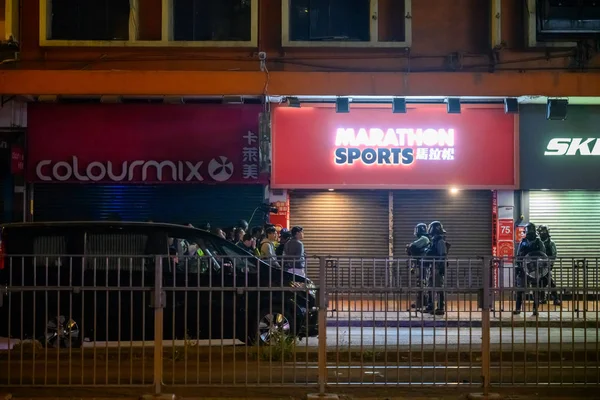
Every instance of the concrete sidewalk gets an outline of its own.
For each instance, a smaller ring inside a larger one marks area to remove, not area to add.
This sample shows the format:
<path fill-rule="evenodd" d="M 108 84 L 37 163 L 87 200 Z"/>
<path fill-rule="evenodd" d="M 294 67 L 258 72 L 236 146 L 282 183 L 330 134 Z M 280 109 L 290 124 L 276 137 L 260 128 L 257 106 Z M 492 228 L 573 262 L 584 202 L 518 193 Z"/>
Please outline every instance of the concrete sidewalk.
<path fill-rule="evenodd" d="M 330 299 L 327 316 L 327 327 L 402 327 L 406 328 L 415 327 L 481 327 L 482 313 L 476 301 L 470 300 L 455 300 L 447 302 L 445 315 L 441 316 L 418 312 L 412 309 L 409 301 L 401 300 L 384 301 L 373 299 L 336 300 Z M 568 301 L 559 306 L 551 304 L 540 305 L 537 316 L 533 315 L 533 303 L 529 301 L 524 302 L 524 311 L 518 315 L 514 315 L 515 305 L 513 300 L 503 302 L 494 302 L 490 317 L 491 327 L 575 327 L 600 328 L 600 308 L 595 301 L 579 302 Z"/>

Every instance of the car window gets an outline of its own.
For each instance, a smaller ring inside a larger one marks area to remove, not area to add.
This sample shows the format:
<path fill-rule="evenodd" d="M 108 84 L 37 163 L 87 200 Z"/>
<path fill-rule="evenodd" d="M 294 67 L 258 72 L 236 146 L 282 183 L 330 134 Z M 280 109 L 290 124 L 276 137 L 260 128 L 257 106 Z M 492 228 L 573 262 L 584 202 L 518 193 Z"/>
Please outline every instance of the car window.
<path fill-rule="evenodd" d="M 204 274 L 208 272 L 211 267 L 215 270 L 219 270 L 220 266 L 210 257 L 216 253 L 211 243 L 207 245 L 205 241 L 192 234 L 187 234 L 179 232 L 171 232 L 168 238 L 169 257 L 168 268 L 164 269 L 165 273 L 173 274 L 173 272 L 180 273 Z"/>
<path fill-rule="evenodd" d="M 137 271 L 146 270 L 151 270 L 154 262 L 152 254 L 165 254 L 161 249 L 166 249 L 166 236 L 157 235 L 153 232 L 134 230 L 108 229 L 92 230 L 87 232 L 85 250 L 87 268 L 116 270 L 116 269 Z"/>
<path fill-rule="evenodd" d="M 225 240 L 214 238 L 213 245 L 217 252 L 216 254 L 221 257 L 227 262 L 235 267 L 238 272 L 255 271 L 258 260 L 255 257 L 231 243 Z"/>

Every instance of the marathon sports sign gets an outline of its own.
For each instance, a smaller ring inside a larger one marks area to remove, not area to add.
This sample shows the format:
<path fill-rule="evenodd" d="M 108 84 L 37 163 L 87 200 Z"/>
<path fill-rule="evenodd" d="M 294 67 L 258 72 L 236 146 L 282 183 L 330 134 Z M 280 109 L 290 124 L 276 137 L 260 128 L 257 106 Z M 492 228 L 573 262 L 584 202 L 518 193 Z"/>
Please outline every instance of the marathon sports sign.
<path fill-rule="evenodd" d="M 152 175 L 151 182 L 201 182 L 205 180 L 201 170 L 204 162 L 176 161 L 137 160 L 132 162 L 127 161 L 120 163 L 94 161 L 82 166 L 77 157 L 73 156 L 70 162 L 63 161 L 41 160 L 36 167 L 36 175 L 39 180 L 47 182 L 58 181 L 100 182 L 109 180 L 115 182 L 147 182 Z M 234 169 L 233 165 L 225 156 L 210 161 L 206 172 L 214 181 L 225 182 L 232 176 Z"/>
<path fill-rule="evenodd" d="M 336 134 L 334 156 L 335 165 L 352 165 L 358 163 L 366 165 L 410 165 L 417 161 L 454 161 L 455 129 L 415 128 L 391 128 L 338 128 Z"/>
<path fill-rule="evenodd" d="M 578 155 L 585 156 L 600 156 L 600 139 L 596 138 L 553 138 L 548 143 L 544 155 L 547 156 L 574 156 Z"/>

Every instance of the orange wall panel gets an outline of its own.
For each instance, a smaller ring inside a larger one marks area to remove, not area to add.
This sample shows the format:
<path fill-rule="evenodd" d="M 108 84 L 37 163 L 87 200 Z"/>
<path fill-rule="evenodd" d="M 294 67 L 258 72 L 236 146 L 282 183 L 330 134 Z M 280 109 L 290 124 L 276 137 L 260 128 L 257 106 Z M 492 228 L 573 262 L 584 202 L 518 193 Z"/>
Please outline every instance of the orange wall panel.
<path fill-rule="evenodd" d="M 21 47 L 19 69 L 168 71 L 259 71 L 258 51 L 266 51 L 269 71 L 310 72 L 444 72 L 453 71 L 477 73 L 487 73 L 490 69 L 490 44 L 489 2 L 485 0 L 412 0 L 412 45 L 409 51 L 399 48 L 384 49 L 378 48 L 353 49 L 349 48 L 283 48 L 281 41 L 282 0 L 259 0 L 259 44 L 257 48 L 139 48 L 39 47 L 39 0 L 22 0 Z M 505 46 L 499 53 L 499 63 L 496 70 L 548 70 L 567 67 L 570 63 L 570 52 L 523 50 L 523 0 L 502 0 L 502 38 Z M 141 0 L 139 13 L 140 40 L 159 40 L 161 32 L 161 0 Z M 397 29 L 405 15 L 398 0 L 379 0 L 381 9 L 379 34 L 382 39 L 398 35 Z M 323 82 L 307 80 L 302 83 L 309 86 L 303 90 L 321 93 Z M 545 80 L 531 82 L 530 90 L 542 88 Z M 589 67 L 600 67 L 600 58 L 596 57 L 589 62 Z M 481 91 L 481 84 L 466 89 L 472 93 Z M 469 78 L 468 82 L 488 82 L 484 79 Z M 488 90 L 496 93 L 501 85 Z M 524 82 L 534 79 L 531 73 Z M 522 94 L 540 94 L 535 92 Z"/>

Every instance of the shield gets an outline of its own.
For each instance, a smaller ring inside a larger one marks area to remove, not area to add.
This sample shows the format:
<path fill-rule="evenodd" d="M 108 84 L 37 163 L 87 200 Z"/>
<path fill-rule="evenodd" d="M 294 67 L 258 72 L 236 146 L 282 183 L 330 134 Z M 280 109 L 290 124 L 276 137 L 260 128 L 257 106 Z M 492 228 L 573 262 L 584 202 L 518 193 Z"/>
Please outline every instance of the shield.
<path fill-rule="evenodd" d="M 550 266 L 550 261 L 546 254 L 540 251 L 536 251 L 529 254 L 523 259 L 523 263 L 525 267 L 525 271 L 528 277 L 537 281 L 545 277 L 549 274 Z"/>

